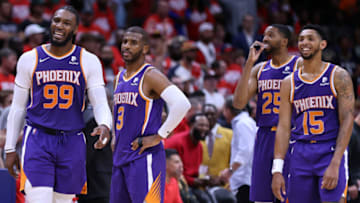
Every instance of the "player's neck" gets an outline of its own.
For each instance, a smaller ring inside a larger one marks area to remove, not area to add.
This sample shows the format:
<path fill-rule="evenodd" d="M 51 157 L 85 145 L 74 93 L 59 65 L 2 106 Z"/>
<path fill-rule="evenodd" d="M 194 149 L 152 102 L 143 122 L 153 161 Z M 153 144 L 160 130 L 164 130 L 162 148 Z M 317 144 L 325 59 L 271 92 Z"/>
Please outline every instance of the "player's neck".
<path fill-rule="evenodd" d="M 320 57 L 316 56 L 310 59 L 304 59 L 303 62 L 303 71 L 309 73 L 321 73 L 325 67 L 324 63 L 321 59 L 321 54 Z"/>
<path fill-rule="evenodd" d="M 69 52 L 73 47 L 73 44 L 71 43 L 67 43 L 66 45 L 62 46 L 56 46 L 49 44 L 46 46 L 45 47 L 50 53 L 56 56 L 62 56 Z"/>
<path fill-rule="evenodd" d="M 125 61 L 125 68 L 126 70 L 125 77 L 127 77 L 131 75 L 140 69 L 145 62 L 144 58 L 141 58 L 141 60 L 139 60 L 129 63 L 130 62 L 126 63 Z"/>
<path fill-rule="evenodd" d="M 291 56 L 287 53 L 289 52 L 280 52 L 277 54 L 273 54 L 271 60 L 272 58 L 272 64 L 276 66 L 279 66 L 283 64 L 289 60 Z"/>

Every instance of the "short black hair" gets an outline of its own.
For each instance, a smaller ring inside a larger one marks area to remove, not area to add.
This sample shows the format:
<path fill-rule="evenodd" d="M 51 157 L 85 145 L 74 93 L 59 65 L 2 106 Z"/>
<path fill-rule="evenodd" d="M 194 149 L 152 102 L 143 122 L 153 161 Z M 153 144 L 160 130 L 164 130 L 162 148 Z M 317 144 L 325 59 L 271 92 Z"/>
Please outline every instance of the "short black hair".
<path fill-rule="evenodd" d="M 130 28 L 126 29 L 125 33 L 127 32 L 138 33 L 142 35 L 142 39 L 144 43 L 144 44 L 148 45 L 149 43 L 149 39 L 150 39 L 149 35 L 142 27 L 136 26 L 131 26 L 133 27 L 128 27 Z"/>
<path fill-rule="evenodd" d="M 203 116 L 207 119 L 206 115 L 203 113 L 197 113 L 195 114 L 190 118 L 189 123 L 191 126 L 196 122 L 197 117 Z"/>
<path fill-rule="evenodd" d="M 59 10 L 65 10 L 70 12 L 74 14 L 76 18 L 76 25 L 79 25 L 80 19 L 78 11 L 72 6 L 68 5 L 64 6 L 58 9 Z"/>
<path fill-rule="evenodd" d="M 213 108 L 214 111 L 215 109 L 215 112 L 218 112 L 218 110 L 216 106 L 213 104 L 207 103 L 205 104 L 204 104 L 202 108 L 202 112 L 205 113 L 205 109 L 208 107 Z"/>
<path fill-rule="evenodd" d="M 176 149 L 168 148 L 170 149 L 165 149 L 165 151 L 166 159 L 170 159 L 171 157 L 171 156 L 175 155 L 179 155 Z"/>
<path fill-rule="evenodd" d="M 322 40 L 327 40 L 327 37 L 325 32 L 321 26 L 316 24 L 308 24 L 304 26 L 303 26 L 301 30 L 300 29 L 300 34 L 303 30 L 310 29 L 315 30 L 318 34 Z"/>
<path fill-rule="evenodd" d="M 292 32 L 291 31 L 287 25 L 279 24 L 273 24 L 270 26 L 277 28 L 278 30 L 284 38 L 288 39 L 288 42 L 290 42 L 292 36 Z"/>
<path fill-rule="evenodd" d="M 2 59 L 3 57 L 7 57 L 11 55 L 16 55 L 16 52 L 9 48 L 3 48 L 1 49 L 0 50 L 0 64 L 2 64 Z"/>
<path fill-rule="evenodd" d="M 233 106 L 233 96 L 228 96 L 225 101 L 225 105 L 224 103 L 225 108 L 229 109 L 232 115 L 235 116 L 242 112 L 243 110 L 238 109 Z"/>

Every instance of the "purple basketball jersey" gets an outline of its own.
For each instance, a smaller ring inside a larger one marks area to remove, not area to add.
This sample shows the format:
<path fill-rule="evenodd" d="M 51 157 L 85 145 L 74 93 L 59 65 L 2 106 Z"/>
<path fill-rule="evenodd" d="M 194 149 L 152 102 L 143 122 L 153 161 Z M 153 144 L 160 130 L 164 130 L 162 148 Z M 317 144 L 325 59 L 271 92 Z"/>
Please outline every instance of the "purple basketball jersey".
<path fill-rule="evenodd" d="M 36 48 L 37 56 L 37 64 L 34 71 L 32 79 L 31 98 L 30 98 L 27 110 L 27 121 L 31 123 L 49 128 L 60 130 L 76 130 L 84 128 L 84 124 L 82 112 L 84 107 L 84 98 L 86 86 L 86 83 L 83 71 L 81 65 L 81 54 L 82 48 L 74 45 L 74 46 L 71 52 L 73 53 L 63 58 L 55 58 L 45 50 L 45 45 Z"/>
<path fill-rule="evenodd" d="M 163 145 L 161 142 L 156 146 L 146 149 L 140 156 L 138 153 L 139 149 L 134 152 L 131 148 L 131 142 L 135 140 L 138 137 L 143 136 L 147 136 L 156 134 L 161 125 L 161 116 L 164 103 L 163 99 L 153 99 L 146 97 L 142 91 L 143 78 L 146 71 L 154 67 L 148 64 L 144 64 L 134 75 L 127 79 L 123 74 L 127 71 L 125 70 L 121 72 L 117 80 L 117 85 L 114 92 L 114 123 L 116 139 L 114 155 L 113 160 L 114 166 L 120 166 L 129 162 L 147 155 L 148 154 L 163 149 Z"/>
<path fill-rule="evenodd" d="M 292 104 L 292 126 L 294 126 L 291 132 L 291 138 L 297 140 L 312 141 L 310 140 L 319 141 L 331 140 L 335 141 L 338 135 L 339 124 L 338 117 L 338 108 L 335 89 L 333 81 L 335 66 L 336 65 L 328 63 L 322 74 L 319 77 L 312 81 L 307 81 L 301 77 L 301 70 L 297 70 L 292 76 L 291 100 Z"/>
<path fill-rule="evenodd" d="M 285 77 L 293 72 L 296 66 L 297 61 L 299 57 L 297 56 L 292 56 L 288 62 L 281 66 L 275 67 L 271 64 L 271 60 L 268 60 L 261 68 L 258 73 L 258 96 L 256 116 L 257 124 L 260 127 L 267 127 L 276 126 L 278 121 L 279 108 L 280 102 L 280 88 L 281 82 Z"/>

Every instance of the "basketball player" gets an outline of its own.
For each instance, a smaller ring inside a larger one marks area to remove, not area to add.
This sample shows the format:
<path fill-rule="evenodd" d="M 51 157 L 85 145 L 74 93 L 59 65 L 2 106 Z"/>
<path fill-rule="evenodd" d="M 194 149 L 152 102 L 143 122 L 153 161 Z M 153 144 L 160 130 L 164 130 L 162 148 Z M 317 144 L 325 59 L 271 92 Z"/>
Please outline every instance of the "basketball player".
<path fill-rule="evenodd" d="M 163 202 L 165 184 L 166 162 L 164 148 L 161 140 L 167 137 L 171 132 L 180 122 L 190 108 L 190 103 L 184 94 L 174 85 L 169 82 L 166 76 L 154 67 L 149 64 L 145 63 L 145 56 L 149 50 L 149 37 L 142 27 L 131 27 L 126 30 L 122 42 L 121 53 L 125 63 L 125 69 L 118 74 L 114 94 L 114 120 L 116 140 L 113 156 L 113 170 L 110 197 L 110 203 L 127 202 L 141 203 L 144 202 Z M 167 118 L 161 126 L 161 118 L 164 102 L 166 102 L 169 112 Z"/>
<path fill-rule="evenodd" d="M 94 129 L 93 135 L 100 134 L 100 139 L 96 142 L 94 147 L 99 149 L 105 146 L 109 140 L 109 132 L 112 122 L 111 113 L 107 102 L 102 75 L 101 65 L 97 57 L 80 47 L 73 44 L 72 40 L 77 31 L 79 20 L 76 10 L 70 6 L 66 6 L 56 11 L 52 19 L 50 29 L 50 44 L 45 44 L 23 54 L 20 58 L 17 65 L 17 75 L 15 81 L 14 98 L 8 118 L 5 150 L 6 154 L 6 166 L 12 173 L 15 154 L 15 145 L 26 114 L 26 125 L 24 130 L 21 179 L 21 184 L 26 194 L 26 202 L 33 203 L 45 203 L 54 202 L 59 203 L 72 202 L 73 195 L 81 192 L 86 180 L 85 168 L 86 150 L 85 137 L 81 131 L 84 127 L 83 114 L 86 90 L 93 106 L 95 118 L 99 126 Z"/>
<path fill-rule="evenodd" d="M 243 73 L 237 85 L 234 95 L 233 106 L 239 109 L 243 109 L 249 100 L 257 93 L 258 97 L 257 101 L 256 120 L 259 127 L 256 140 L 253 159 L 252 174 L 250 190 L 250 200 L 258 202 L 271 202 L 276 201 L 271 190 L 271 171 L 273 156 L 272 152 L 274 147 L 276 127 L 278 121 L 278 117 L 280 100 L 280 85 L 283 78 L 292 73 L 297 66 L 300 60 L 297 56 L 292 56 L 288 54 L 287 46 L 291 37 L 291 33 L 287 26 L 283 25 L 275 24 L 267 27 L 264 34 L 263 43 L 255 41 L 250 48 L 249 55 L 245 65 Z M 271 59 L 267 61 L 259 63 L 254 66 L 263 50 L 271 54 Z M 258 50 L 254 47 L 259 46 Z"/>
<path fill-rule="evenodd" d="M 281 173 L 284 158 L 288 148 L 290 133 L 291 139 L 296 140 L 291 155 L 288 196 L 289 202 L 294 203 L 306 202 L 310 203 L 331 202 L 339 202 L 345 190 L 347 178 L 346 165 L 346 150 L 351 134 L 353 124 L 354 100 L 353 84 L 350 76 L 346 70 L 333 64 L 322 61 L 322 50 L 326 48 L 327 43 L 324 32 L 318 25 L 308 25 L 303 27 L 299 35 L 298 47 L 303 59 L 303 67 L 296 71 L 290 76 L 285 78 L 281 87 L 280 117 L 276 135 L 276 140 L 274 153 L 272 189 L 276 198 L 283 199 L 281 195 L 285 190 L 284 180 Z"/>

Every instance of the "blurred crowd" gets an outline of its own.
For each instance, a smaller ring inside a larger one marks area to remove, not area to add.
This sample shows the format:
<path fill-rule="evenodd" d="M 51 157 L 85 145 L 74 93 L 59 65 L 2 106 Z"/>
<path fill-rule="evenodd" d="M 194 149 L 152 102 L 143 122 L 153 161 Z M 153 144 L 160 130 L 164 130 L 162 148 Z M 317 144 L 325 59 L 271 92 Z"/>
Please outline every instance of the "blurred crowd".
<path fill-rule="evenodd" d="M 360 16 L 360 2 L 355 0 L 305 0 L 301 1 L 279 0 L 89 0 L 0 0 L 0 154 L 4 146 L 6 130 L 6 120 L 12 98 L 17 60 L 21 54 L 47 42 L 49 38 L 49 27 L 52 15 L 56 9 L 68 4 L 73 6 L 79 11 L 80 21 L 78 31 L 73 40 L 79 45 L 98 56 L 102 64 L 104 78 L 111 102 L 114 77 L 125 67 L 120 52 L 123 34 L 126 27 L 136 25 L 144 27 L 150 36 L 150 51 L 145 59 L 160 70 L 188 96 L 192 106 L 191 110 L 169 138 L 164 142 L 167 149 L 167 198 L 174 198 L 171 191 L 178 191 L 181 198 L 178 202 L 242 202 L 247 198 L 250 181 L 253 147 L 256 131 L 255 117 L 256 103 L 252 100 L 245 109 L 239 110 L 232 108 L 232 97 L 251 45 L 256 40 L 261 41 L 263 32 L 269 24 L 286 24 L 294 34 L 288 49 L 291 54 L 297 55 L 297 36 L 302 26 L 311 23 L 320 24 L 327 30 L 329 45 L 324 54 L 324 59 L 346 68 L 352 74 L 355 94 L 360 94 L 360 24 L 357 20 Z M 349 154 L 350 168 L 349 198 L 357 200 L 360 181 L 360 161 L 355 159 L 356 150 L 360 150 L 360 130 L 356 129 L 360 124 L 360 117 L 359 124 L 355 126 Z M 101 188 L 101 180 L 111 178 L 111 155 L 104 168 L 97 169 L 89 169 L 87 173 L 103 173 L 98 187 L 91 185 L 88 196 L 79 196 L 84 201 Z M 87 162 L 96 165 L 98 157 L 106 157 L 111 152 L 110 148 L 100 155 L 93 155 L 97 151 L 92 150 Z M 108 199 L 107 187 L 101 189 L 102 193 L 90 197 Z M 86 114 L 87 127 L 95 126 L 92 115 Z M 232 172 L 232 166 L 241 163 L 237 170 Z M 360 109 L 360 103 L 357 99 L 356 115 Z M 269 57 L 264 54 L 260 60 L 265 60 Z M 0 167 L 4 167 L 3 162 L 0 156 Z M 19 140 L 19 154 L 21 149 Z"/>

